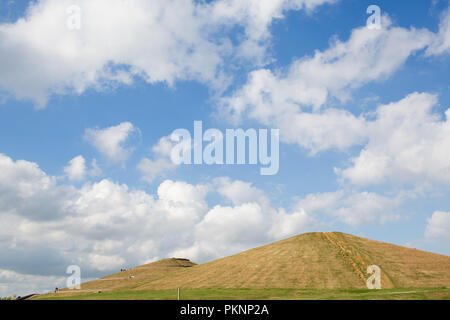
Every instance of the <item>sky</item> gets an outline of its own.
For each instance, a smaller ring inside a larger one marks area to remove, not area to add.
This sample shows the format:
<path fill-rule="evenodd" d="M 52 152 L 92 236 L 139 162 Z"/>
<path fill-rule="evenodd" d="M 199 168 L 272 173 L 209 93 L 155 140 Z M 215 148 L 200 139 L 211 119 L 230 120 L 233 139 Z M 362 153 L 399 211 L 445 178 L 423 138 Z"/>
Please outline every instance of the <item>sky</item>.
<path fill-rule="evenodd" d="M 0 296 L 43 292 L 65 286 L 70 264 L 80 266 L 82 282 L 166 257 L 183 257 L 201 263 L 306 232 L 340 231 L 380 241 L 450 255 L 450 10 L 448 1 L 282 0 L 133 0 L 42 0 L 28 1 L 0 0 Z M 279 130 L 279 171 L 272 175 L 261 175 L 259 164 L 175 164 L 172 158 L 173 132 L 179 128 L 194 132 L 194 121 L 201 121 L 205 131 L 214 128 L 224 133 L 229 129 Z M 366 10 L 373 4 L 380 8 L 379 21 L 375 12 Z"/>

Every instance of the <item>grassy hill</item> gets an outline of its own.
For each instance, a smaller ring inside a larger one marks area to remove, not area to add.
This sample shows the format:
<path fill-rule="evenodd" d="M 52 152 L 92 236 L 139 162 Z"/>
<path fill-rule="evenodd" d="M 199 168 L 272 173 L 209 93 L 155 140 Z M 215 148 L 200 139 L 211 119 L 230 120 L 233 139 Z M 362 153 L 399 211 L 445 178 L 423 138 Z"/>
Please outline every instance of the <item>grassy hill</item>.
<path fill-rule="evenodd" d="M 159 298 L 177 298 L 173 293 L 179 287 L 186 293 L 191 293 L 193 299 L 199 298 L 220 297 L 240 290 L 241 297 L 252 297 L 252 292 L 257 295 L 253 298 L 261 298 L 261 294 L 273 292 L 276 297 L 290 297 L 300 290 L 311 293 L 313 298 L 319 290 L 342 297 L 342 290 L 366 293 L 366 279 L 370 276 L 366 272 L 368 265 L 378 265 L 381 269 L 382 289 L 393 289 L 394 297 L 398 288 L 422 288 L 418 292 L 431 292 L 431 288 L 443 288 L 438 290 L 441 296 L 450 296 L 450 257 L 366 239 L 342 233 L 312 233 L 304 234 L 207 263 L 198 265 L 186 260 L 178 259 L 168 259 L 142 266 L 101 279 L 82 284 L 81 290 L 73 291 L 65 290 L 54 295 L 42 296 L 37 298 L 51 298 L 76 295 L 78 298 L 101 291 L 104 299 L 105 294 L 109 292 L 118 299 L 126 292 L 124 297 Z M 222 296 L 216 290 L 222 290 Z"/>
<path fill-rule="evenodd" d="M 189 268 L 197 265 L 187 259 L 170 258 L 172 259 L 165 259 L 133 268 L 95 280 L 83 283 L 80 290 L 71 290 L 66 288 L 61 290 L 56 294 L 61 295 L 69 295 L 75 293 L 95 293 L 119 290 L 124 290 L 136 287 L 147 281 L 153 281 L 185 268 Z"/>

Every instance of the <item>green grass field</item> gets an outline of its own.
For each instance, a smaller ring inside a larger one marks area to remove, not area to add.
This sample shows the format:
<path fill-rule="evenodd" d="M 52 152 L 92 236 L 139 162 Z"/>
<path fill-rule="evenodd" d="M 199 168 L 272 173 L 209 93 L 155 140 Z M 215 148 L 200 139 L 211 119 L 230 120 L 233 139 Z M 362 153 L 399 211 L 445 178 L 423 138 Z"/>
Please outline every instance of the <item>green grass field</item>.
<path fill-rule="evenodd" d="M 325 289 L 321 290 L 315 289 L 207 289 L 187 289 L 181 291 L 181 300 L 292 300 L 410 300 L 450 300 L 450 288 L 410 288 L 404 289 L 364 290 L 365 289 L 342 290 Z M 94 293 L 65 295 L 65 293 L 36 296 L 33 300 L 177 300 L 177 290 L 144 290 L 140 291 L 132 290 L 128 291 L 117 291 Z"/>

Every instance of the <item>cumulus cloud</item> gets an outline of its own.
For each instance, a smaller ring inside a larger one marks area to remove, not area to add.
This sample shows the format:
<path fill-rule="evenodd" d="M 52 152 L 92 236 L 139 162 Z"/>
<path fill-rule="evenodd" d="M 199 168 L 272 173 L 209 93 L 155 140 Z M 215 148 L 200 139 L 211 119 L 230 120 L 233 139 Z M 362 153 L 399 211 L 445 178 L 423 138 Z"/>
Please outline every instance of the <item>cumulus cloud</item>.
<path fill-rule="evenodd" d="M 56 178 L 46 175 L 39 167 L 36 163 L 26 161 L 22 160 L 14 161 L 6 155 L 0 154 L 0 213 L 25 216 L 29 219 L 38 221 L 56 219 L 60 217 L 59 207 L 64 207 L 66 202 L 70 199 L 71 191 L 71 187 L 58 187 L 56 184 Z"/>
<path fill-rule="evenodd" d="M 51 290 L 53 288 L 49 288 L 49 283 L 53 284 L 57 287 L 61 288 L 65 286 L 66 281 L 66 277 L 50 276 L 42 276 L 26 275 L 22 274 L 9 270 L 0 270 L 0 297 L 10 296 L 15 293 L 11 293 L 11 286 L 14 286 L 16 291 L 15 292 L 29 293 L 40 292 L 46 292 Z"/>
<path fill-rule="evenodd" d="M 177 167 L 170 159 L 160 158 L 153 160 L 147 158 L 143 158 L 138 165 L 138 169 L 140 170 L 143 175 L 142 179 L 147 182 L 151 183 L 159 176 L 163 174 L 176 168 Z"/>
<path fill-rule="evenodd" d="M 298 201 L 297 206 L 300 210 L 304 210 L 310 214 L 324 214 L 335 217 L 339 221 L 354 227 L 364 225 L 382 225 L 388 222 L 398 220 L 400 217 L 396 210 L 408 196 L 402 192 L 395 197 L 388 197 L 372 192 L 349 192 L 342 190 L 334 192 L 310 194 Z"/>
<path fill-rule="evenodd" d="M 437 211 L 428 219 L 428 223 L 426 227 L 425 234 L 426 237 L 431 239 L 434 238 L 443 238 L 450 242 L 450 212 Z"/>
<path fill-rule="evenodd" d="M 226 80 L 223 69 L 224 58 L 234 56 L 242 52 L 241 56 L 263 55 L 265 45 L 260 43 L 268 34 L 268 29 L 273 19 L 279 18 L 284 10 L 312 9 L 317 6 L 334 0 L 252 0 L 242 1 L 218 0 L 206 3 L 192 0 L 156 1 L 137 0 L 133 1 L 111 0 L 40 0 L 30 2 L 24 16 L 14 22 L 0 24 L 0 90 L 18 99 L 32 100 L 40 107 L 44 107 L 52 94 L 81 94 L 88 89 L 100 90 L 106 87 L 131 84 L 137 76 L 150 84 L 161 82 L 171 85 L 178 80 L 194 80 L 209 84 L 214 88 L 224 87 Z M 230 33 L 237 26 L 242 26 L 245 31 L 234 51 Z M 68 28 L 69 21 L 80 21 L 80 28 Z M 80 9 L 68 11 L 74 5 Z"/>
<path fill-rule="evenodd" d="M 292 10 L 305 10 L 310 13 L 317 7 L 327 3 L 334 3 L 340 0 L 248 0 L 244 1 L 240 0 L 223 0 L 213 2 L 209 9 L 210 17 L 216 21 L 220 21 L 224 25 L 238 25 L 243 26 L 245 35 L 242 42 L 235 49 L 237 57 L 252 58 L 259 64 L 264 63 L 266 56 L 266 48 L 271 37 L 270 28 L 274 20 L 283 18 L 285 12 Z"/>
<path fill-rule="evenodd" d="M 85 134 L 85 139 L 89 142 L 104 156 L 110 161 L 116 163 L 124 162 L 132 154 L 132 149 L 124 146 L 125 142 L 129 139 L 132 134 L 139 134 L 140 132 L 138 128 L 134 127 L 132 123 L 128 122 L 124 122 L 116 126 L 112 126 L 104 129 L 95 128 L 97 129 L 86 129 Z"/>
<path fill-rule="evenodd" d="M 334 149 L 346 151 L 353 146 L 363 146 L 361 153 L 351 160 L 352 166 L 345 169 L 336 169 L 336 173 L 344 180 L 359 185 L 383 184 L 388 182 L 401 183 L 450 183 L 449 155 L 448 110 L 443 119 L 431 110 L 437 103 L 437 96 L 425 93 L 414 93 L 397 102 L 379 108 L 373 112 L 356 115 L 349 111 L 330 106 L 329 102 L 335 98 L 345 105 L 353 90 L 369 82 L 387 78 L 402 66 L 409 57 L 421 50 L 432 48 L 438 35 L 424 29 L 395 27 L 385 15 L 383 19 L 383 29 L 371 30 L 365 27 L 354 29 L 346 42 L 335 40 L 325 51 L 316 51 L 314 55 L 293 61 L 286 73 L 260 69 L 251 73 L 246 84 L 229 97 L 222 98 L 219 111 L 226 113 L 234 121 L 246 119 L 256 120 L 262 124 L 280 128 L 282 142 L 298 145 L 307 150 L 311 156 L 325 150 Z M 445 33 L 445 17 L 441 24 L 439 35 Z"/>
<path fill-rule="evenodd" d="M 238 206 L 246 203 L 250 203 L 254 202 L 259 203 L 266 205 L 270 202 L 268 198 L 265 195 L 263 191 L 251 185 L 251 183 L 238 180 L 233 181 L 229 178 L 225 177 L 215 179 L 215 183 L 217 186 L 217 192 L 223 196 L 230 201 L 233 205 Z"/>
<path fill-rule="evenodd" d="M 233 254 L 261 245 L 290 236 L 310 231 L 316 231 L 318 227 L 318 222 L 303 211 L 285 212 L 284 209 L 277 210 L 272 207 L 266 207 L 262 204 L 255 202 L 249 202 L 238 205 L 230 206 L 217 205 L 208 211 L 204 217 L 195 227 L 193 231 L 193 241 L 192 245 L 175 249 L 171 253 L 172 256 L 187 256 L 199 261 L 205 261 Z"/>
<path fill-rule="evenodd" d="M 222 250 L 226 249 L 231 244 L 238 244 L 242 245 L 256 243 L 263 241 L 265 237 L 264 232 L 264 220 L 261 206 L 256 203 L 246 203 L 241 205 L 233 207 L 216 206 L 209 211 L 201 222 L 196 227 L 196 238 L 205 244 L 212 245 L 218 245 L 222 247 Z M 207 238 L 210 241 L 206 242 Z"/>
<path fill-rule="evenodd" d="M 274 221 L 271 227 L 270 226 L 269 234 L 272 238 L 277 239 L 291 235 L 297 234 L 307 230 L 310 231 L 315 230 L 319 225 L 317 220 L 310 215 L 303 209 L 300 208 L 291 213 L 287 213 L 284 209 L 280 209 L 277 215 L 274 216 Z"/>
<path fill-rule="evenodd" d="M 70 180 L 79 181 L 83 180 L 85 178 L 87 169 L 86 166 L 84 157 L 80 155 L 71 160 L 68 164 L 69 165 L 64 168 L 64 171 Z"/>
<path fill-rule="evenodd" d="M 97 162 L 97 159 L 92 159 L 91 166 L 91 170 L 90 168 L 89 175 L 92 177 L 97 177 L 102 175 L 102 170 L 99 166 Z"/>
<path fill-rule="evenodd" d="M 177 166 L 171 159 L 171 153 L 174 146 L 175 145 L 168 136 L 160 139 L 157 144 L 152 147 L 153 159 L 143 158 L 138 165 L 138 169 L 140 170 L 143 175 L 142 179 L 148 183 L 152 183 L 157 177 L 161 176 L 170 171 L 174 170 Z"/>
<path fill-rule="evenodd" d="M 102 170 L 98 165 L 96 159 L 92 159 L 91 164 L 91 168 L 89 169 L 83 156 L 79 155 L 70 161 L 66 167 L 64 167 L 64 171 L 69 180 L 74 181 L 84 181 L 87 176 L 94 177 L 98 177 L 102 174 Z"/>
<path fill-rule="evenodd" d="M 158 188 L 157 193 L 160 200 L 158 203 L 159 208 L 167 212 L 166 215 L 167 219 L 172 221 L 185 222 L 190 221 L 191 223 L 197 221 L 208 211 L 208 205 L 206 202 L 205 197 L 210 190 L 208 185 L 196 185 L 196 186 L 180 181 L 175 182 L 171 180 L 165 180 Z M 179 227 L 183 228 L 182 223 Z"/>
<path fill-rule="evenodd" d="M 1 255 L 0 271 L 16 279 L 27 278 L 43 291 L 57 287 L 68 265 L 76 264 L 81 267 L 83 280 L 114 272 L 123 267 L 129 267 L 172 256 L 189 258 L 199 263 L 232 254 L 303 232 L 316 231 L 325 223 L 325 215 L 351 226 L 368 225 L 379 225 L 398 219 L 397 208 L 408 198 L 405 194 L 389 197 L 369 192 L 350 192 L 341 190 L 336 192 L 312 194 L 298 200 L 292 209 L 276 208 L 265 193 L 248 182 L 221 177 L 204 184 L 192 184 L 182 181 L 167 180 L 161 183 L 155 195 L 104 179 L 95 183 L 89 182 L 78 188 L 68 185 L 58 185 L 55 178 L 49 176 L 34 163 L 25 161 L 15 161 L 4 155 L 0 155 L 0 215 L 3 222 L 0 226 Z M 428 234 L 445 234 L 445 218 L 436 213 L 429 221 Z M 25 294 L 21 287 L 10 283 L 0 289 L 7 294 Z M 213 193 L 215 200 L 207 199 Z M 44 280 L 50 281 L 44 286 Z"/>
<path fill-rule="evenodd" d="M 130 84 L 135 76 L 139 76 L 149 83 L 164 82 L 171 84 L 177 79 L 196 79 L 202 81 L 211 81 L 217 77 L 216 67 L 221 63 L 220 51 L 226 49 L 226 43 L 215 43 L 208 40 L 208 31 L 205 27 L 205 21 L 194 2 L 189 0 L 163 1 L 77 0 L 76 4 L 81 8 L 81 30 L 71 30 L 65 26 L 70 16 L 66 10 L 75 3 L 65 0 L 41 0 L 30 4 L 25 17 L 14 23 L 0 25 L 0 47 L 2 66 L 0 76 L 0 87 L 10 92 L 20 99 L 31 99 L 43 107 L 52 93 L 61 94 L 71 93 L 80 94 L 89 88 L 97 89 L 114 84 Z"/>
<path fill-rule="evenodd" d="M 29 197 L 34 195 L 41 190 L 48 190 L 54 185 L 55 180 L 49 177 L 43 172 L 42 172 L 37 164 L 23 160 L 15 161 L 3 154 L 0 154 L 0 165 L 3 170 L 0 170 L 0 181 L 1 191 L 0 195 L 5 195 L 9 193 L 13 193 L 21 197 Z M 7 186 L 12 186 L 15 188 L 8 192 Z"/>
<path fill-rule="evenodd" d="M 354 184 L 363 185 L 386 183 L 450 183 L 450 125 L 449 121 L 450 110 L 445 111 L 445 120 L 431 110 L 437 103 L 437 97 L 431 94 L 423 93 L 414 93 L 399 101 L 378 107 L 374 114 L 375 120 L 366 122 L 366 129 L 368 137 L 368 143 L 358 156 L 351 160 L 352 166 L 343 170 L 337 168 L 338 175 Z"/>
<path fill-rule="evenodd" d="M 200 262 L 234 253 L 285 237 L 314 229 L 317 222 L 301 210 L 288 211 L 274 208 L 264 193 L 249 183 L 223 178 L 217 179 L 209 183 L 193 185 L 186 182 L 167 180 L 159 185 L 155 195 L 104 179 L 96 183 L 88 182 L 79 188 L 68 185 L 59 185 L 53 177 L 49 176 L 34 163 L 25 161 L 15 161 L 4 155 L 0 155 L 0 216 L 3 222 L 0 226 L 1 255 L 0 268 L 3 272 L 13 272 L 16 279 L 27 277 L 37 285 L 46 279 L 50 282 L 39 290 L 50 290 L 59 285 L 58 279 L 64 276 L 67 266 L 73 264 L 81 266 L 83 280 L 114 272 L 123 267 L 128 267 L 175 255 L 182 255 Z M 0 288 L 4 292 L 23 294 L 22 287 L 8 284 L 8 288 Z M 213 192 L 219 198 L 215 204 L 207 201 L 207 196 Z M 237 188 L 242 194 L 233 193 L 232 187 Z"/>
<path fill-rule="evenodd" d="M 437 37 L 434 40 L 431 46 L 427 50 L 427 55 L 437 55 L 446 54 L 450 53 L 450 7 L 442 15 L 438 33 Z"/>
<path fill-rule="evenodd" d="M 289 67 L 288 72 L 274 72 L 267 69 L 256 70 L 251 73 L 246 84 L 231 96 L 222 99 L 219 110 L 235 121 L 245 118 L 254 119 L 266 125 L 270 125 L 280 128 L 281 137 L 284 142 L 296 144 L 308 150 L 313 154 L 332 148 L 343 150 L 353 145 L 364 143 L 366 137 L 364 116 L 356 116 L 347 110 L 331 108 L 326 108 L 326 103 L 333 98 L 345 102 L 350 96 L 352 90 L 372 81 L 386 78 L 395 72 L 414 53 L 425 48 L 431 43 L 434 34 L 425 29 L 405 28 L 393 26 L 386 15 L 383 19 L 383 28 L 379 30 L 371 30 L 365 27 L 354 29 L 346 42 L 335 40 L 325 51 L 316 51 L 313 56 L 295 60 Z"/>
<path fill-rule="evenodd" d="M 282 208 L 275 208 L 262 190 L 255 187 L 250 183 L 238 180 L 233 181 L 225 177 L 216 179 L 213 183 L 216 192 L 221 195 L 233 205 L 227 205 L 219 204 L 208 210 L 205 216 L 195 227 L 193 231 L 193 240 L 191 245 L 176 249 L 170 253 L 174 256 L 187 256 L 200 261 L 204 261 L 232 254 L 276 240 L 297 234 L 310 231 L 316 231 L 319 225 L 318 221 L 300 208 L 288 212 Z"/>

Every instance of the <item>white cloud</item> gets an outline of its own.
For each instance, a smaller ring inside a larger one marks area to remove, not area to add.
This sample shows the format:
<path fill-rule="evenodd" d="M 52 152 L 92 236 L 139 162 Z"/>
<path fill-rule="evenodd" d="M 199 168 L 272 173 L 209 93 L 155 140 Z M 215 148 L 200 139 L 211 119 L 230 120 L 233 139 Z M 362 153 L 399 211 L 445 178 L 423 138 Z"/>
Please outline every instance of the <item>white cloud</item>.
<path fill-rule="evenodd" d="M 171 154 L 174 144 L 168 135 L 167 137 L 162 137 L 158 142 L 157 144 L 152 147 L 152 150 L 156 155 L 169 158 Z"/>
<path fill-rule="evenodd" d="M 426 227 L 425 236 L 428 238 L 443 238 L 450 242 L 450 212 L 435 211 L 429 220 L 428 218 L 428 223 Z"/>
<path fill-rule="evenodd" d="M 71 160 L 68 164 L 69 165 L 64 168 L 64 171 L 67 175 L 70 180 L 79 181 L 84 180 L 86 173 L 87 170 L 84 157 L 80 155 Z"/>
<path fill-rule="evenodd" d="M 42 190 L 49 190 L 54 184 L 56 179 L 49 177 L 43 172 L 42 172 L 37 164 L 28 161 L 20 160 L 15 162 L 10 158 L 3 154 L 0 154 L 0 190 L 2 195 L 13 193 L 20 197 L 30 197 L 36 194 Z"/>
<path fill-rule="evenodd" d="M 90 88 L 100 90 L 105 87 L 131 84 L 136 76 L 150 83 L 164 82 L 171 85 L 178 80 L 196 80 L 220 89 L 227 81 L 223 73 L 224 58 L 239 54 L 246 57 L 257 55 L 261 61 L 265 46 L 259 42 L 268 36 L 268 29 L 273 19 L 280 17 L 284 10 L 306 8 L 310 10 L 319 5 L 334 0 L 253 0 L 239 1 L 219 0 L 209 3 L 190 0 L 156 0 L 152 1 L 142 0 L 129 1 L 115 0 L 40 0 L 30 2 L 26 15 L 13 23 L 0 23 L 0 89 L 19 99 L 34 100 L 40 107 L 44 107 L 52 94 L 81 94 Z M 67 21 L 73 17 L 66 10 L 75 3 L 81 10 L 81 29 L 71 31 L 67 26 Z M 228 31 L 239 25 L 243 26 L 245 32 L 235 51 Z"/>
<path fill-rule="evenodd" d="M 401 193 L 392 198 L 384 196 L 371 192 L 348 192 L 340 190 L 335 192 L 310 194 L 298 201 L 297 206 L 298 210 L 304 210 L 312 215 L 322 213 L 327 215 L 336 217 L 339 221 L 354 227 L 364 225 L 382 225 L 388 222 L 398 220 L 400 217 L 396 210 L 406 198 L 406 194 Z"/>
<path fill-rule="evenodd" d="M 177 166 L 169 159 L 163 158 L 159 158 L 155 160 L 147 159 L 149 158 L 143 158 L 138 165 L 138 169 L 140 170 L 143 175 L 142 179 L 148 183 L 152 183 L 156 178 L 169 171 L 174 170 Z"/>
<path fill-rule="evenodd" d="M 277 240 L 305 232 L 316 230 L 318 224 L 316 220 L 312 218 L 304 211 L 297 211 L 290 213 L 286 213 L 283 209 L 277 210 L 271 207 L 265 207 L 261 204 L 256 202 L 249 202 L 238 205 L 232 206 L 227 206 L 217 205 L 208 211 L 202 220 L 198 223 L 193 231 L 193 237 L 194 241 L 192 245 L 175 249 L 169 254 L 172 256 L 186 256 L 197 261 L 203 261 L 230 255 Z"/>
<path fill-rule="evenodd" d="M 126 263 L 125 259 L 119 256 L 115 255 L 108 255 L 92 254 L 88 254 L 86 263 L 87 263 L 93 268 L 97 270 L 104 271 L 111 270 L 111 268 L 119 269 L 120 268 Z"/>
<path fill-rule="evenodd" d="M 441 119 L 441 116 L 433 112 L 432 108 L 437 104 L 437 96 L 425 93 L 414 93 L 399 101 L 378 107 L 375 113 L 376 119 L 366 123 L 368 138 L 368 143 L 358 156 L 352 160 L 352 166 L 343 170 L 339 169 L 335 170 L 340 176 L 354 184 L 365 185 L 388 183 L 450 183 L 450 110 L 445 111 L 446 119 Z"/>
<path fill-rule="evenodd" d="M 27 294 L 44 292 L 48 292 L 57 287 L 61 288 L 61 287 L 65 286 L 66 281 L 66 277 L 56 276 L 44 276 L 24 275 L 13 271 L 0 269 L 0 297 L 4 297 L 13 295 L 18 293 Z M 15 286 L 16 293 L 11 293 L 11 286 Z"/>
<path fill-rule="evenodd" d="M 178 248 L 171 252 L 170 256 L 186 256 L 198 261 L 203 261 L 237 253 L 244 250 L 300 233 L 317 230 L 319 224 L 317 220 L 310 216 L 302 208 L 288 213 L 284 208 L 275 209 L 263 191 L 246 182 L 237 180 L 233 181 L 225 177 L 214 180 L 215 191 L 233 204 L 232 206 L 217 205 L 207 211 L 206 215 L 195 227 L 193 231 L 193 245 Z"/>
<path fill-rule="evenodd" d="M 71 93 L 81 94 L 87 89 L 108 86 L 113 82 L 120 84 L 130 84 L 135 76 L 139 76 L 149 83 L 164 82 L 171 84 L 177 79 L 196 79 L 202 81 L 213 81 L 217 76 L 216 68 L 221 62 L 220 50 L 225 50 L 226 43 L 217 44 L 208 40 L 208 31 L 205 27 L 205 21 L 194 2 L 185 0 L 169 1 L 160 1 L 82 0 L 75 1 L 81 7 L 81 30 L 69 30 L 66 26 L 66 22 L 69 17 L 65 10 L 75 2 L 66 0 L 41 0 L 29 6 L 26 17 L 12 24 L 4 24 L 0 26 L 1 61 L 7 68 L 2 67 L 0 75 L 0 87 L 10 92 L 20 99 L 31 99 L 44 106 L 52 93 L 60 94 Z"/>
<path fill-rule="evenodd" d="M 155 159 L 143 158 L 138 165 L 138 169 L 140 170 L 143 175 L 142 179 L 148 183 L 152 183 L 157 177 L 161 176 L 170 171 L 174 170 L 177 166 L 171 159 L 171 151 L 175 144 L 171 141 L 168 136 L 160 139 L 157 144 L 152 147 L 152 152 Z"/>
<path fill-rule="evenodd" d="M 337 209 L 335 215 L 343 222 L 352 226 L 369 225 L 383 225 L 389 222 L 400 219 L 400 215 L 395 211 L 402 202 L 400 198 L 389 198 L 375 193 L 367 192 L 361 192 L 363 193 L 353 194 L 346 198 Z"/>
<path fill-rule="evenodd" d="M 231 207 L 224 207 L 219 205 L 211 209 L 200 223 L 196 227 L 196 238 L 209 245 L 220 245 L 223 249 L 232 244 L 251 244 L 263 241 L 265 237 L 264 233 L 265 225 L 262 209 L 257 203 L 246 203 L 239 206 Z"/>
<path fill-rule="evenodd" d="M 50 177 L 43 172 L 36 163 L 21 160 L 15 161 L 5 155 L 0 154 L 0 214 L 10 214 L 29 217 L 27 219 L 39 221 L 59 218 L 59 208 L 65 205 L 66 201 L 70 200 L 71 187 L 56 187 L 56 177 Z"/>
<path fill-rule="evenodd" d="M 238 205 L 233 207 L 217 205 L 209 211 L 202 221 L 195 226 L 193 237 L 195 241 L 192 245 L 175 249 L 169 254 L 172 256 L 186 256 L 197 261 L 205 261 L 233 254 L 293 235 L 317 230 L 318 224 L 316 220 L 308 215 L 305 211 L 297 211 L 290 213 L 286 213 L 282 208 L 278 211 L 271 208 L 264 208 L 260 204 L 253 202 Z"/>
<path fill-rule="evenodd" d="M 183 221 L 197 222 L 208 210 L 208 205 L 205 200 L 205 198 L 210 189 L 209 185 L 199 185 L 195 186 L 182 181 L 175 182 L 171 180 L 165 180 L 158 188 L 157 193 L 160 200 L 157 207 L 161 208 L 167 212 L 166 216 L 169 220 L 182 222 Z"/>
<path fill-rule="evenodd" d="M 306 210 L 301 209 L 297 210 L 292 213 L 286 213 L 284 209 L 280 209 L 280 210 L 274 217 L 274 221 L 269 231 L 269 235 L 275 239 L 278 239 L 308 231 L 312 231 L 318 227 L 318 222 L 305 211 Z"/>
<path fill-rule="evenodd" d="M 34 163 L 23 161 L 14 161 L 3 154 L 0 158 L 0 215 L 3 222 L 0 226 L 0 257 L 0 270 L 17 273 L 15 278 L 26 277 L 39 284 L 39 290 L 50 290 L 57 286 L 55 278 L 65 275 L 67 265 L 80 265 L 83 279 L 91 278 L 114 272 L 123 267 L 128 267 L 179 254 L 200 262 L 234 253 L 315 228 L 317 222 L 304 211 L 296 210 L 288 213 L 283 209 L 275 209 L 262 191 L 243 181 L 233 181 L 228 178 L 216 179 L 213 183 L 193 185 L 182 181 L 167 180 L 160 184 L 155 195 L 104 179 L 96 183 L 86 183 L 80 189 L 67 185 L 58 185 Z M 21 294 L 30 293 L 24 288 L 11 283 L 1 289 L 4 294 Z M 223 197 L 234 205 L 227 206 L 216 200 L 214 205 L 205 200 L 211 192 Z M 230 190 L 234 185 L 248 196 L 240 198 Z M 49 283 L 45 287 L 37 277 L 48 277 Z"/>
<path fill-rule="evenodd" d="M 121 124 L 103 129 L 86 129 L 85 134 L 85 139 L 91 143 L 96 149 L 110 161 L 118 163 L 123 162 L 131 155 L 132 149 L 124 147 L 125 142 L 129 139 L 132 134 L 139 134 L 139 129 L 133 126 L 133 124 L 129 122 L 123 122 Z"/>
<path fill-rule="evenodd" d="M 345 110 L 324 107 L 332 97 L 344 102 L 349 98 L 352 90 L 369 82 L 386 78 L 395 72 L 414 53 L 427 47 L 433 39 L 433 33 L 423 29 L 407 29 L 393 26 L 387 17 L 383 17 L 384 28 L 380 30 L 370 30 L 365 27 L 354 29 L 346 42 L 335 40 L 326 51 L 316 51 L 312 57 L 304 57 L 293 62 L 285 74 L 264 69 L 256 70 L 249 75 L 248 82 L 231 96 L 223 99 L 219 110 L 235 121 L 245 118 L 254 119 L 261 123 L 279 128 L 282 141 L 296 144 L 309 150 L 312 154 L 332 148 L 343 150 L 353 145 L 365 143 L 366 137 L 364 115 L 356 116 Z"/>
<path fill-rule="evenodd" d="M 286 73 L 260 69 L 251 73 L 246 84 L 231 96 L 223 99 L 220 108 L 235 121 L 246 119 L 256 120 L 262 124 L 279 128 L 282 141 L 297 145 L 308 150 L 310 155 L 329 149 L 344 151 L 355 145 L 365 146 L 358 157 L 352 159 L 352 166 L 343 170 L 336 168 L 336 173 L 346 181 L 359 185 L 383 184 L 388 182 L 399 183 L 450 183 L 449 144 L 449 127 L 448 122 L 449 110 L 445 114 L 447 119 L 441 120 L 440 116 L 432 112 L 432 107 L 437 104 L 437 96 L 425 93 L 415 93 L 398 102 L 379 107 L 375 112 L 356 115 L 344 109 L 329 107 L 332 100 L 337 99 L 342 103 L 348 100 L 353 90 L 369 82 L 385 79 L 399 69 L 409 57 L 433 44 L 437 35 L 425 29 L 395 27 L 385 16 L 382 30 L 370 30 L 365 27 L 354 29 L 346 42 L 334 41 L 326 51 L 316 51 L 312 57 L 305 57 L 293 62 Z M 442 21 L 440 34 L 445 29 Z"/>
<path fill-rule="evenodd" d="M 255 187 L 250 183 L 238 180 L 233 181 L 226 177 L 222 177 L 215 180 L 217 187 L 217 192 L 232 202 L 233 205 L 238 206 L 246 203 L 250 203 L 254 202 L 263 204 L 265 206 L 269 205 L 269 201 L 265 195 L 263 191 Z"/>
<path fill-rule="evenodd" d="M 211 18 L 225 25 L 235 24 L 243 26 L 245 30 L 245 35 L 244 40 L 240 43 L 236 49 L 238 57 L 252 58 L 257 60 L 258 64 L 263 63 L 266 57 L 266 49 L 271 36 L 270 27 L 275 19 L 280 19 L 284 18 L 284 13 L 291 10 L 305 10 L 310 12 L 319 6 L 328 3 L 334 3 L 340 0 L 244 0 L 222 0 L 213 2 L 210 8 L 210 12 Z"/>
<path fill-rule="evenodd" d="M 437 55 L 446 54 L 450 53 L 450 7 L 442 15 L 438 34 L 431 46 L 428 48 L 426 53 L 429 55 Z"/>
<path fill-rule="evenodd" d="M 96 159 L 93 159 L 91 163 L 91 170 L 90 168 L 89 175 L 92 177 L 97 177 L 102 175 L 102 169 L 98 166 L 97 161 Z"/>
<path fill-rule="evenodd" d="M 98 177 L 102 175 L 102 170 L 98 165 L 96 159 L 92 159 L 91 164 L 90 170 L 86 165 L 86 161 L 83 156 L 80 155 L 71 160 L 68 164 L 64 169 L 64 171 L 69 179 L 73 181 L 83 181 L 88 175 L 91 177 Z"/>

